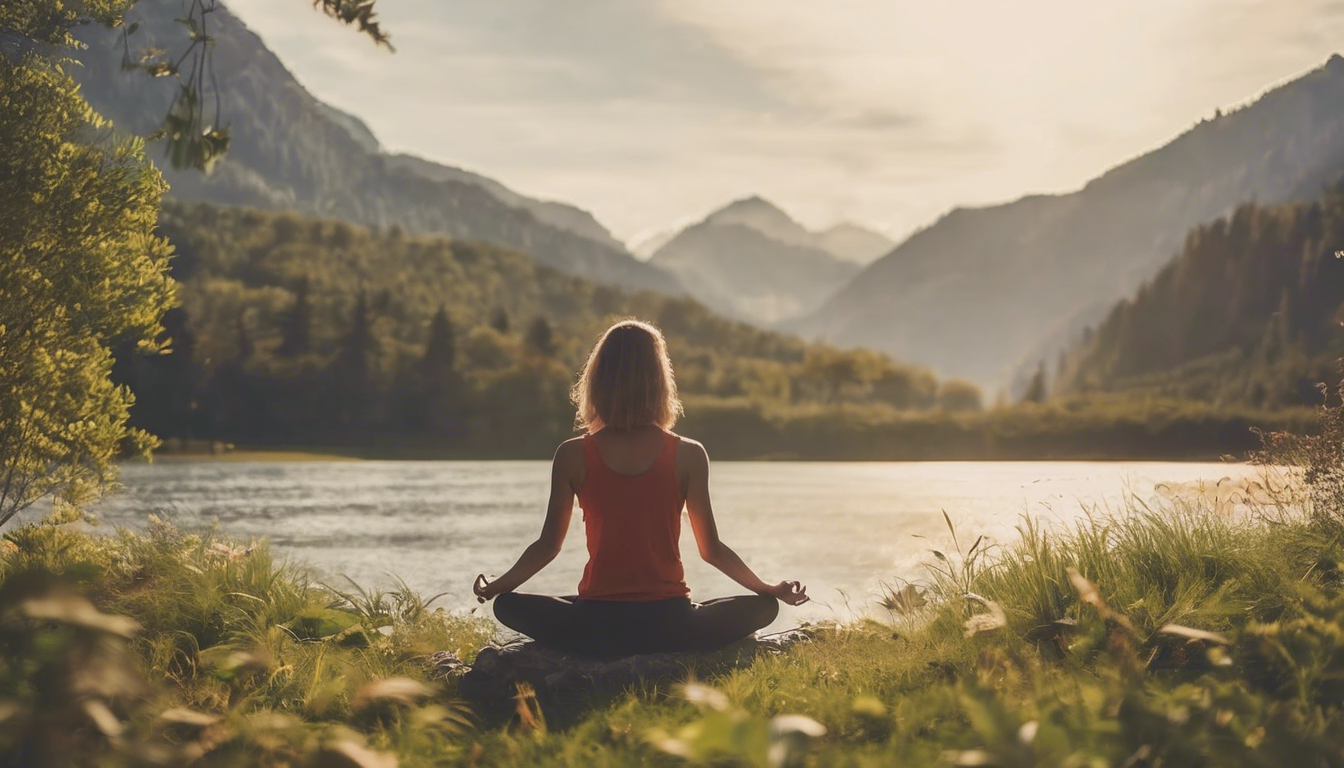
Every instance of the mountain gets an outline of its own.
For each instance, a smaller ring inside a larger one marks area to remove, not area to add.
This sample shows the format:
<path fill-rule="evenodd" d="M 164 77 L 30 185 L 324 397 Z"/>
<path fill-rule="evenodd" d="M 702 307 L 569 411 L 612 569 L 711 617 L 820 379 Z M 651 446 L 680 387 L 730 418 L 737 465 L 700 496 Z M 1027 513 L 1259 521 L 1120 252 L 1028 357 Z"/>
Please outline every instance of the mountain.
<path fill-rule="evenodd" d="M 793 246 L 812 248 L 816 246 L 813 235 L 781 209 L 759 196 L 753 196 L 734 201 L 712 213 L 705 219 L 705 223 L 722 226 L 737 224 L 750 228 L 774 240 Z"/>
<path fill-rule="evenodd" d="M 841 261 L 814 245 L 814 236 L 777 207 L 757 196 L 734 202 L 678 233 L 654 253 L 649 262 L 676 275 L 692 296 L 721 313 L 766 325 L 816 309 L 829 293 L 844 284 L 858 269 L 854 264 Z"/>
<path fill-rule="evenodd" d="M 214 60 L 221 93 L 223 122 L 233 135 L 230 151 L 210 175 L 164 168 L 175 198 L 183 200 L 295 210 L 369 226 L 489 241 L 515 248 L 558 270 L 631 288 L 680 293 L 680 286 L 672 276 L 633 258 L 587 213 L 561 204 L 531 200 L 481 176 L 416 158 L 386 155 L 363 122 L 314 98 L 242 22 L 221 6 L 210 18 Z M 76 54 L 81 66 L 71 69 L 89 103 L 121 129 L 143 135 L 153 132 L 173 99 L 179 81 L 122 71 L 122 32 L 87 24 L 79 33 L 88 48 Z M 132 51 L 158 46 L 175 55 L 187 45 L 187 31 L 173 19 L 182 13 L 177 0 L 140 0 L 127 18 L 140 26 L 131 38 Z"/>
<path fill-rule="evenodd" d="M 1338 361 L 1344 354 L 1344 261 L 1336 256 L 1344 246 L 1344 199 L 1336 196 L 1326 201 L 1275 206 L 1243 205 L 1230 216 L 1192 230 L 1180 254 L 1134 295 L 1116 304 L 1094 331 L 1090 330 L 1059 360 L 1054 390 L 1066 394 L 1106 391 L 1268 407 L 1321 402 L 1316 383 L 1338 380 Z"/>
<path fill-rule="evenodd" d="M 1029 196 L 1004 205 L 955 209 L 868 267 L 812 315 L 790 326 L 793 330 L 839 343 L 866 346 L 930 365 L 941 372 L 999 386 L 1023 363 L 1051 358 L 1083 325 L 1097 321 L 1110 307 L 1156 273 L 1180 248 L 1187 230 L 1228 213 L 1237 204 L 1251 200 L 1271 202 L 1314 198 L 1344 170 L 1344 58 L 1335 55 L 1322 67 L 1270 91 L 1246 107 L 1205 120 L 1161 148 L 1123 164 L 1069 194 Z"/>
<path fill-rule="evenodd" d="M 844 222 L 816 233 L 814 237 L 816 245 L 839 259 L 864 265 L 868 264 L 892 250 L 897 244 L 884 235 L 850 222 Z"/>

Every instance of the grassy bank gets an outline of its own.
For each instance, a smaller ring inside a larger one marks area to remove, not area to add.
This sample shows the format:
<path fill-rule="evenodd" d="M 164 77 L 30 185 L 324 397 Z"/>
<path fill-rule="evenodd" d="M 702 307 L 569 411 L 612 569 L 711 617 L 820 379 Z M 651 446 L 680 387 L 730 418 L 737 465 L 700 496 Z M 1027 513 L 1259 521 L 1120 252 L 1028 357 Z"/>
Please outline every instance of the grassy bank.
<path fill-rule="evenodd" d="M 1206 402 L 1097 396 L 1004 407 L 981 412 L 910 412 L 872 406 L 810 406 L 772 407 L 745 400 L 687 400 L 687 416 L 678 428 L 708 444 L 718 457 L 735 459 L 772 456 L 809 460 L 994 460 L 1075 459 L 1216 459 L 1224 455 L 1245 456 L 1261 445 L 1255 429 L 1301 433 L 1315 428 L 1320 412 L 1310 409 L 1262 410 L 1214 406 Z"/>
<path fill-rule="evenodd" d="M 48 524 L 18 528 L 5 536 L 0 595 L 0 742 L 8 765 L 393 766 L 470 765 L 1080 765 L 1339 765 L 1344 755 L 1344 600 L 1340 593 L 1343 528 L 1326 516 L 1311 520 L 1227 520 L 1198 509 L 1136 510 L 1123 520 L 1086 520 L 1067 532 L 1047 533 L 1025 524 L 1019 541 L 992 548 L 963 531 L 959 545 L 929 555 L 929 579 L 921 586 L 894 584 L 885 620 L 824 629 L 815 641 L 689 690 L 636 691 L 565 731 L 549 731 L 531 715 L 504 729 L 480 730 L 450 683 L 433 679 L 425 655 L 449 649 L 468 660 L 490 635 L 488 623 L 439 613 L 409 591 L 374 594 L 323 586 L 271 558 L 264 545 L 245 547 L 155 524 L 149 534 L 93 537 Z M 809 740 L 815 720 L 827 733 Z"/>

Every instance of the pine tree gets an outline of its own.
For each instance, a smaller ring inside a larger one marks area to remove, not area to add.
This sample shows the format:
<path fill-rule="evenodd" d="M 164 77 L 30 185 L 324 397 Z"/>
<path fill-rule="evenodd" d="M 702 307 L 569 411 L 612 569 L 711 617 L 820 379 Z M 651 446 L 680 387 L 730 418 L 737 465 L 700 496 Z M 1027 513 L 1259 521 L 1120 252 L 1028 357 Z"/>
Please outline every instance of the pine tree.
<path fill-rule="evenodd" d="M 200 379 L 199 369 L 195 359 L 196 339 L 190 328 L 189 316 L 184 308 L 176 307 L 166 311 L 162 322 L 165 330 L 163 338 L 167 346 L 166 353 L 149 359 L 150 370 L 148 386 L 142 386 L 150 395 L 137 411 L 137 422 L 159 436 L 189 437 L 192 433 L 191 428 Z M 151 408 L 155 414 L 147 419 L 140 414 Z"/>
<path fill-rule="evenodd" d="M 334 396 L 331 406 L 338 423 L 345 426 L 366 426 L 372 423 L 374 414 L 377 410 L 377 380 L 376 360 L 378 345 L 371 326 L 368 303 L 365 293 L 361 290 L 352 312 L 348 330 L 339 340 L 337 353 L 327 372 L 329 387 Z"/>
<path fill-rule="evenodd" d="M 1040 362 L 1036 371 L 1030 381 L 1023 397 L 1023 402 L 1038 403 L 1042 403 L 1046 400 L 1048 395 L 1046 375 L 1046 368 L 1044 362 Z"/>
<path fill-rule="evenodd" d="M 413 428 L 426 431 L 442 438 L 456 436 L 461 432 L 460 426 L 463 403 L 464 388 L 461 376 L 456 370 L 456 343 L 455 332 L 446 308 L 441 305 L 431 322 L 429 337 L 424 355 L 420 362 L 421 384 L 416 396 L 420 421 Z"/>
<path fill-rule="evenodd" d="M 246 314 L 245 310 L 240 310 L 237 315 L 236 322 L 237 361 L 244 362 L 251 358 L 254 352 L 254 343 L 247 325 Z"/>
<path fill-rule="evenodd" d="M 428 380 L 436 380 L 453 371 L 456 363 L 456 342 L 454 329 L 445 307 L 441 304 L 430 324 L 429 336 L 424 355 L 421 361 L 421 370 Z"/>
<path fill-rule="evenodd" d="M 281 321 L 281 343 L 277 354 L 290 357 L 306 354 L 311 351 L 312 307 L 309 300 L 309 282 L 305 279 L 298 284 L 295 293 L 295 301 Z"/>
<path fill-rule="evenodd" d="M 361 382 L 369 379 L 373 371 L 373 357 L 377 350 L 377 342 L 373 334 L 369 316 L 368 301 L 364 292 L 360 291 L 351 315 L 350 325 L 347 331 L 339 341 L 339 348 L 334 364 L 335 368 Z"/>
<path fill-rule="evenodd" d="M 383 289 L 377 295 L 374 302 L 374 309 L 380 314 L 384 315 L 390 312 L 393 307 L 393 301 L 390 289 Z"/>
<path fill-rule="evenodd" d="M 528 328 L 525 340 L 528 348 L 543 356 L 550 357 L 556 353 L 556 347 L 552 325 L 543 317 L 537 317 Z"/>

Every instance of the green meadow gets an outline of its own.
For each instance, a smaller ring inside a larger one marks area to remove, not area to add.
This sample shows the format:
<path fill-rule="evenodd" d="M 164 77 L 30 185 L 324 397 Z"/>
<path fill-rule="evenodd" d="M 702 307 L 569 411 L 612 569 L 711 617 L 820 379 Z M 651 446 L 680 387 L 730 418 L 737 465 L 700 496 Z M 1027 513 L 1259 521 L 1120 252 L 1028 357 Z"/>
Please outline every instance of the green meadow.
<path fill-rule="evenodd" d="M 429 655 L 448 650 L 466 662 L 493 637 L 494 623 L 437 610 L 430 596 L 322 583 L 271 556 L 264 543 L 232 543 L 211 531 L 188 533 L 156 520 L 146 533 L 93 534 L 79 528 L 73 508 L 7 532 L 0 569 L 0 738 L 6 765 L 392 766 L 489 765 L 974 765 L 978 766 L 1337 765 L 1344 757 L 1344 606 L 1339 489 L 1324 456 L 1334 430 L 1319 438 L 1280 438 L 1275 449 L 1305 464 L 1305 478 L 1275 501 L 1230 518 L 1193 506 L 1150 508 L 1137 499 L 1121 514 L 1087 516 L 1067 530 L 1044 530 L 1024 518 L 1016 541 L 990 543 L 948 521 L 951 547 L 927 551 L 927 579 L 893 584 L 867 621 L 813 628 L 815 639 L 722 675 L 619 692 L 611 703 L 585 712 L 546 712 L 522 689 L 510 724 L 484 729 L 458 694 L 454 681 L 434 674 Z"/>

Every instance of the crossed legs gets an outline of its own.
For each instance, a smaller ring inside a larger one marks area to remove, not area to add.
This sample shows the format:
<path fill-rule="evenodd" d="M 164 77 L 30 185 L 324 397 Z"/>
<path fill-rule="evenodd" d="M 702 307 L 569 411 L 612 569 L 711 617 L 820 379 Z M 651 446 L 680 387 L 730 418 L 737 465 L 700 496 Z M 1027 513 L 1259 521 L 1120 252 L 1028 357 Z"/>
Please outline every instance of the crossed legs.
<path fill-rule="evenodd" d="M 707 651 L 725 646 L 769 625 L 778 614 L 778 601 L 771 596 L 747 595 L 720 598 L 696 604 L 684 599 L 645 602 L 599 601 L 531 594 L 506 593 L 495 598 L 494 613 L 501 623 L 544 644 L 569 652 L 591 655 L 625 655 L 654 652 Z"/>

